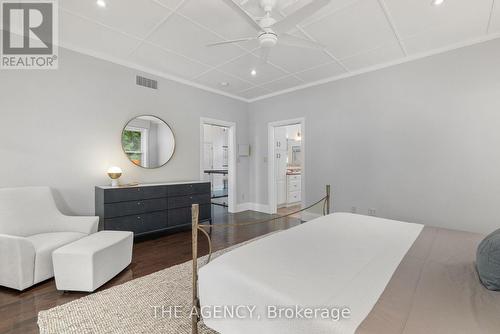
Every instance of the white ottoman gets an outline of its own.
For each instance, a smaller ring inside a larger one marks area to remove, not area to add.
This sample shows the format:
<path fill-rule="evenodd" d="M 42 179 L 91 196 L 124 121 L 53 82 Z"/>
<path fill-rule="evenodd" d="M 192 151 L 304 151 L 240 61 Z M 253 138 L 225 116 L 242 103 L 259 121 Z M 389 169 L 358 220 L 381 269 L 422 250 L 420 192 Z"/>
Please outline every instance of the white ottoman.
<path fill-rule="evenodd" d="M 133 236 L 133 232 L 117 231 L 100 231 L 59 248 L 53 252 L 52 256 L 56 286 L 58 290 L 76 291 L 83 291 L 92 292 L 115 276 L 130 264 L 132 258 Z"/>

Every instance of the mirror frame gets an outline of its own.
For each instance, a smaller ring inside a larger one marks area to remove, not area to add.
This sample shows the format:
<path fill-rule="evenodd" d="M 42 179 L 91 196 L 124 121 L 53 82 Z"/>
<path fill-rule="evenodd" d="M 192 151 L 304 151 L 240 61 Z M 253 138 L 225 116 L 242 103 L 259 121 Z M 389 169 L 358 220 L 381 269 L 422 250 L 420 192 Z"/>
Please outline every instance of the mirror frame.
<path fill-rule="evenodd" d="M 176 151 L 176 137 L 174 131 L 173 131 L 171 126 L 163 119 L 155 115 L 149 114 L 142 114 L 133 117 L 126 122 L 122 130 L 120 138 L 120 143 L 122 150 L 123 154 L 125 155 L 127 159 L 132 165 L 148 170 L 152 170 L 161 168 L 165 166 L 173 157 Z M 145 167 L 134 163 L 128 156 L 124 149 L 123 144 L 123 135 L 129 123 L 136 119 L 140 117 L 145 117 L 145 116 L 149 117 L 153 117 L 158 119 L 164 123 L 170 130 L 172 134 L 174 147 L 172 153 L 172 154 L 168 160 L 164 163 L 163 164 L 156 167 Z"/>

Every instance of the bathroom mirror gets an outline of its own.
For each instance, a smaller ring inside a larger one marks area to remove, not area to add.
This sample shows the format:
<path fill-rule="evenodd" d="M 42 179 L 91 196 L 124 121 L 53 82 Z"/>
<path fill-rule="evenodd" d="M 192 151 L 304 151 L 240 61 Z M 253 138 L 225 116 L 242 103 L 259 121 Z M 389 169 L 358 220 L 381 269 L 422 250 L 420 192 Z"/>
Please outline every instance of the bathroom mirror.
<path fill-rule="evenodd" d="M 158 168 L 166 164 L 172 158 L 175 148 L 175 140 L 174 135 L 169 125 L 164 121 L 158 117 L 147 115 L 142 115 L 134 118 L 127 123 L 122 132 L 122 136 L 121 140 L 123 150 L 131 162 L 138 166 L 145 168 Z"/>

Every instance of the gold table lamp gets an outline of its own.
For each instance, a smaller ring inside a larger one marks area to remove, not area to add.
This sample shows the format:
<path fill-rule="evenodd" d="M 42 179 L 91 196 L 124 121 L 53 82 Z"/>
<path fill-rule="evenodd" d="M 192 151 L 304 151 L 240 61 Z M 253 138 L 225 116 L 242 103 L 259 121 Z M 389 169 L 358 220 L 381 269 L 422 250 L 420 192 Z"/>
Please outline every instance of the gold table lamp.
<path fill-rule="evenodd" d="M 111 186 L 114 187 L 118 187 L 119 185 L 119 181 L 117 180 L 121 177 L 122 173 L 122 169 L 120 167 L 112 166 L 114 167 L 110 167 L 107 172 L 108 175 L 111 179 Z"/>

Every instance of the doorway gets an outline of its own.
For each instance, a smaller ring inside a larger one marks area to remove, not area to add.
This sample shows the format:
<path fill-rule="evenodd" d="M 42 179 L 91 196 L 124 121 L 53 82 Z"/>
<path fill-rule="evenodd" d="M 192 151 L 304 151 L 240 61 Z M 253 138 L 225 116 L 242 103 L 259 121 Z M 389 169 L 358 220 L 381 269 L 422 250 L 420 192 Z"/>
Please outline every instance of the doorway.
<path fill-rule="evenodd" d="M 271 213 L 285 214 L 302 208 L 305 201 L 304 191 L 305 187 L 305 119 L 302 118 L 269 123 L 268 128 L 269 135 L 268 150 L 268 183 L 269 209 Z"/>
<path fill-rule="evenodd" d="M 200 122 L 200 179 L 211 183 L 212 205 L 213 210 L 220 213 L 229 212 L 235 212 L 236 176 L 235 135 L 236 127 L 235 123 L 228 122 L 217 120 L 202 118 Z"/>

